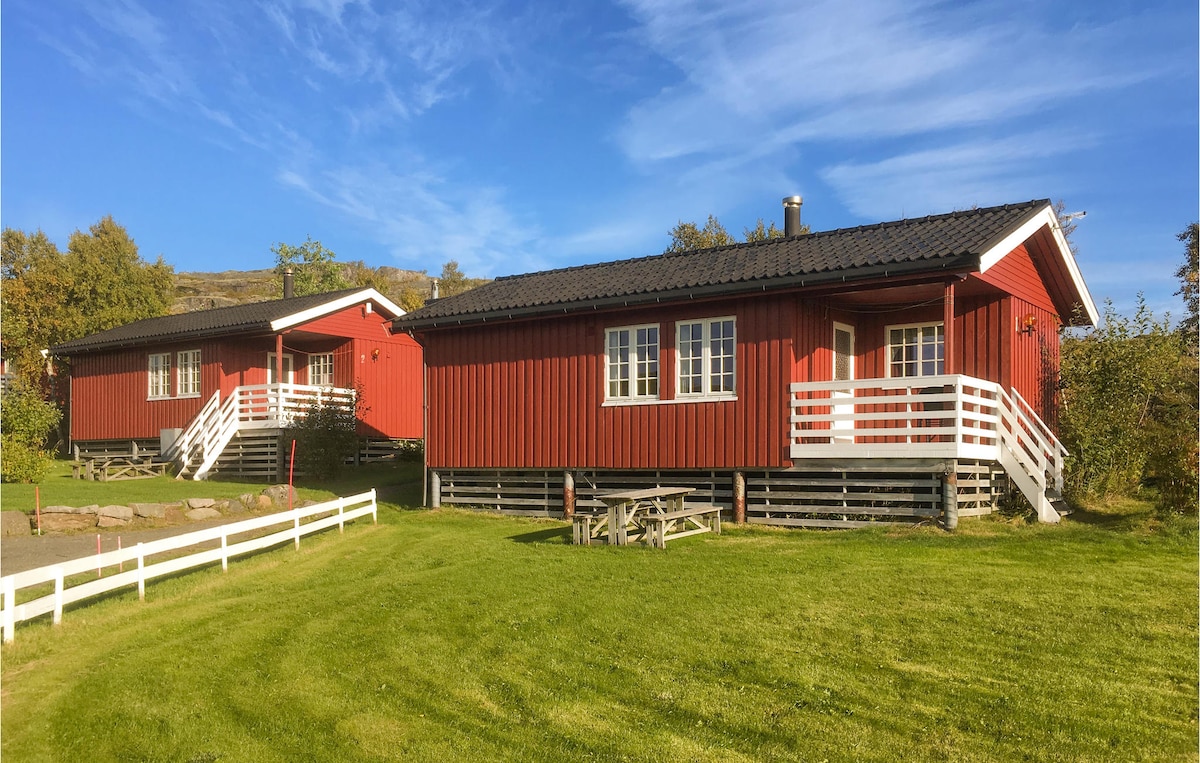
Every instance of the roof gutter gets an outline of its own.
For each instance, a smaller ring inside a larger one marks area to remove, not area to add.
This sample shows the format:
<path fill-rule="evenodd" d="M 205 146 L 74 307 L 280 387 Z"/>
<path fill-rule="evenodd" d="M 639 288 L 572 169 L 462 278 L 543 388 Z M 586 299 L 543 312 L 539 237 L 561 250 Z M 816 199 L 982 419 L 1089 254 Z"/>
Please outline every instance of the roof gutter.
<path fill-rule="evenodd" d="M 738 296 L 750 293 L 841 284 L 852 285 L 863 281 L 913 275 L 943 276 L 949 272 L 973 272 L 979 268 L 980 255 L 964 253 L 940 260 L 937 267 L 931 267 L 928 261 L 889 264 L 857 268 L 852 271 L 833 271 L 756 280 L 737 283 L 678 288 L 665 291 L 602 298 L 569 303 L 529 306 L 457 315 L 422 318 L 401 317 L 393 320 L 393 329 L 399 331 L 444 328 L 547 315 L 558 315 L 613 308 L 642 306 L 661 302 L 725 296 Z"/>
<path fill-rule="evenodd" d="M 271 325 L 267 321 L 250 326 L 214 328 L 179 334 L 168 334 L 119 340 L 111 340 L 64 350 L 65 344 L 49 348 L 50 353 L 59 357 L 70 357 L 108 350 L 130 348 L 172 342 L 180 342 L 221 336 L 242 335 L 260 332 L 271 333 Z"/>

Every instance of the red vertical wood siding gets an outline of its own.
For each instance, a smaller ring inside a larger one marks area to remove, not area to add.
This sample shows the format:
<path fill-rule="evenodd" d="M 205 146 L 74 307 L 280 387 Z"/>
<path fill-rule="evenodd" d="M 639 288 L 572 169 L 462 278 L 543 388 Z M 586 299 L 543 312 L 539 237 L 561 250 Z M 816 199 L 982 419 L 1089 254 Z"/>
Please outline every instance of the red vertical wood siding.
<path fill-rule="evenodd" d="M 986 271 L 973 276 L 1048 312 L 1056 312 L 1055 306 L 1046 287 L 1046 283 L 1029 252 L 1027 246 L 1023 244 L 1015 249 Z"/>
<path fill-rule="evenodd" d="M 217 389 L 223 399 L 239 386 L 267 383 L 267 354 L 276 351 L 273 336 L 174 343 L 79 356 L 72 359 L 71 439 L 76 440 L 143 438 L 158 437 L 162 428 L 185 428 Z M 415 439 L 422 437 L 422 350 L 410 336 L 390 334 L 390 321 L 376 312 L 365 314 L 358 305 L 284 331 L 284 351 L 292 354 L 296 383 L 307 383 L 308 353 L 331 351 L 334 355 L 334 384 L 350 388 L 361 382 L 368 408 L 359 433 L 374 436 Z M 176 352 L 197 348 L 201 350 L 201 393 L 200 397 L 148 400 L 148 354 L 166 352 L 172 353 L 172 390 L 175 382 Z"/>
<path fill-rule="evenodd" d="M 787 426 L 786 387 L 793 370 L 792 329 L 796 301 L 792 296 L 775 295 L 694 305 L 429 332 L 427 339 L 430 430 L 426 448 L 431 466 L 442 468 L 499 467 L 574 468 L 658 468 L 784 466 L 787 460 Z M 675 321 L 734 314 L 737 321 L 737 400 L 704 402 L 673 402 L 604 406 L 604 329 L 651 322 L 660 325 L 660 384 L 664 398 L 674 397 L 674 364 L 665 350 L 674 346 Z"/>
<path fill-rule="evenodd" d="M 219 343 L 209 341 L 161 345 L 151 349 L 127 350 L 73 358 L 71 366 L 71 414 L 70 427 L 72 440 L 153 438 L 159 436 L 161 429 L 185 426 L 198 412 L 220 383 Z M 152 353 L 171 353 L 171 389 L 175 391 L 178 351 L 201 350 L 201 394 L 197 397 L 148 399 L 148 356 Z"/>
<path fill-rule="evenodd" d="M 1012 318 L 1007 328 L 1006 336 L 1011 343 L 1012 375 L 1009 385 L 1020 393 L 1035 411 L 1052 427 L 1057 427 L 1057 389 L 1060 354 L 1059 321 L 1057 314 L 1014 297 L 1009 299 Z M 1032 315 L 1036 324 L 1033 333 L 1025 333 L 1020 330 L 1025 318 Z"/>

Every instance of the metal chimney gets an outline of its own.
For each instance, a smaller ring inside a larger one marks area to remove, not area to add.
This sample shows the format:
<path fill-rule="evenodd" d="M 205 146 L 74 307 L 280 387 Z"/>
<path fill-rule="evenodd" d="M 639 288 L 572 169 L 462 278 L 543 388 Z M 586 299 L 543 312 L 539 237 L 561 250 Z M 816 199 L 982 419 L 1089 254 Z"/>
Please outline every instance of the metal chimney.
<path fill-rule="evenodd" d="M 283 273 L 283 296 L 285 299 L 294 297 L 294 274 L 292 268 L 286 268 Z"/>
<path fill-rule="evenodd" d="M 430 302 L 439 299 L 439 282 L 437 278 L 432 279 L 431 286 Z"/>
<path fill-rule="evenodd" d="M 789 237 L 800 235 L 801 231 L 801 207 L 803 200 L 801 196 L 790 196 L 784 198 L 782 201 L 784 209 L 784 232 L 785 236 Z"/>

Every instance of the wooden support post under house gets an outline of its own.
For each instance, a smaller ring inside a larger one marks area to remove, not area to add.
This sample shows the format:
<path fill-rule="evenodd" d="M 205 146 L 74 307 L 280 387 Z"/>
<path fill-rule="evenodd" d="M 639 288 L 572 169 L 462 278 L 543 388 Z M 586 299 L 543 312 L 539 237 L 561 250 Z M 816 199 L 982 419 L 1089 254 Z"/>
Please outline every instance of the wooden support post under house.
<path fill-rule="evenodd" d="M 942 523 L 945 530 L 950 531 L 955 531 L 958 524 L 957 486 L 957 461 L 950 461 L 943 476 L 941 488 L 942 492 Z"/>
<path fill-rule="evenodd" d="M 440 508 L 441 500 L 441 478 L 439 472 L 430 470 L 430 508 Z"/>
<path fill-rule="evenodd" d="M 732 500 L 733 516 L 735 523 L 740 525 L 745 523 L 746 513 L 746 483 L 744 473 L 740 471 L 736 471 L 733 476 L 733 496 Z"/>
<path fill-rule="evenodd" d="M 573 475 L 570 471 L 563 472 L 563 518 L 570 521 L 574 515 L 576 506 L 576 500 L 575 487 Z"/>

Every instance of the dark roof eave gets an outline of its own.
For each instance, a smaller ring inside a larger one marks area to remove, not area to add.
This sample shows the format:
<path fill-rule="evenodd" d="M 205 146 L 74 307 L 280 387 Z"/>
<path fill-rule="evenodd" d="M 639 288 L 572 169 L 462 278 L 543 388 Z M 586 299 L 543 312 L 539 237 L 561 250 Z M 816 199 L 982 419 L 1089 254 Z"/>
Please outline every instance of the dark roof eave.
<path fill-rule="evenodd" d="M 565 314 L 616 307 L 629 307 L 715 296 L 733 296 L 762 291 L 771 291 L 797 287 L 822 286 L 840 282 L 849 284 L 873 278 L 924 273 L 931 275 L 978 270 L 980 258 L 978 254 L 961 254 L 939 259 L 933 268 L 929 261 L 906 262 L 856 268 L 851 271 L 834 271 L 752 280 L 729 284 L 718 284 L 587 300 L 574 303 L 544 304 L 474 313 L 409 320 L 403 317 L 393 320 L 393 330 L 436 329 L 553 314 Z"/>
<path fill-rule="evenodd" d="M 252 325 L 248 325 L 206 329 L 191 332 L 168 334 L 154 336 L 112 340 L 65 349 L 71 343 L 66 343 L 49 348 L 49 354 L 61 357 L 70 357 L 109 350 L 133 348 L 159 344 L 173 343 L 225 336 L 240 336 L 262 332 L 271 332 L 271 322 L 260 322 Z"/>

